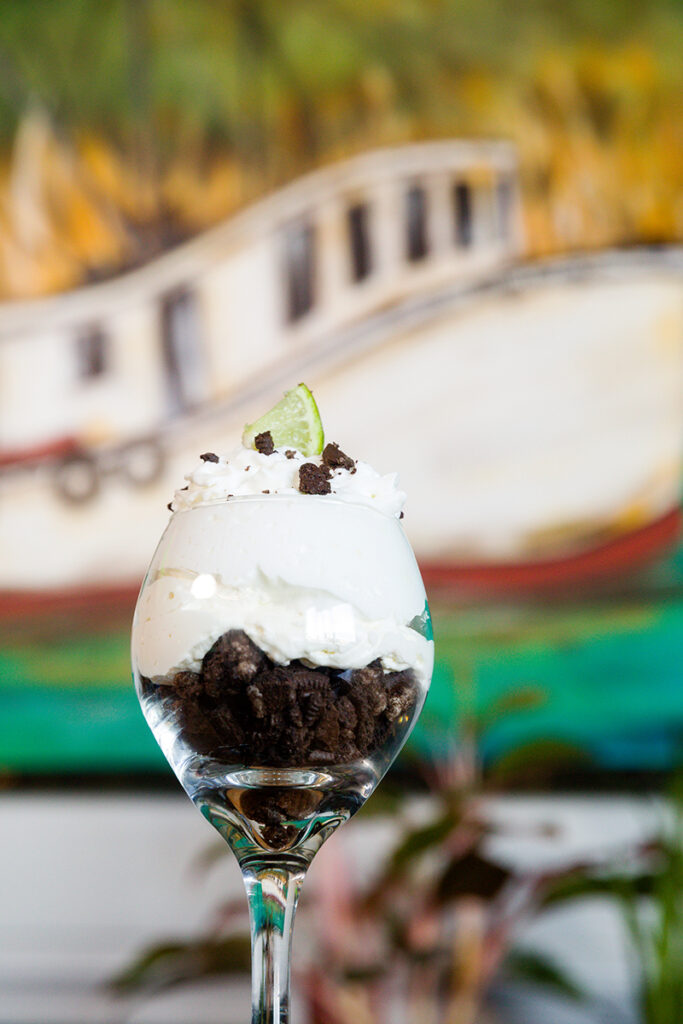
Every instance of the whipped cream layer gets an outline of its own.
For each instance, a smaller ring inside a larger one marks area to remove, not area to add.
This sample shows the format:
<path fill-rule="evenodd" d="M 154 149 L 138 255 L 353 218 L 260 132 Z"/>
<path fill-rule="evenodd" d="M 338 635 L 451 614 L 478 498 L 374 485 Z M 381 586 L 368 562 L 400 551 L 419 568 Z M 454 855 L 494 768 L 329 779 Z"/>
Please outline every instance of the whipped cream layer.
<path fill-rule="evenodd" d="M 156 682 L 162 682 L 171 674 L 181 670 L 199 671 L 205 653 L 222 634 L 230 629 L 243 630 L 272 661 L 285 665 L 297 658 L 313 666 L 329 666 L 341 669 L 363 667 L 379 657 L 386 671 L 394 671 L 412 667 L 421 677 L 426 674 L 429 644 L 413 627 L 398 624 L 391 618 L 369 620 L 359 615 L 355 607 L 336 601 L 330 594 L 293 588 L 282 582 L 274 586 L 266 580 L 248 590 L 223 585 L 214 575 L 183 576 L 174 574 L 159 577 L 142 598 L 138 663 L 141 672 Z M 144 628 L 154 621 L 157 629 Z"/>
<path fill-rule="evenodd" d="M 329 496 L 269 495 L 259 499 L 240 498 L 217 505 L 205 505 L 172 517 L 153 561 L 147 583 L 138 603 L 133 629 L 133 656 L 140 673 L 161 684 L 178 670 L 197 670 L 210 647 L 228 629 L 242 629 L 273 661 L 284 665 L 297 658 L 315 667 L 362 668 L 379 657 L 386 672 L 411 668 L 426 689 L 430 681 L 434 646 L 419 630 L 425 607 L 425 592 L 412 552 L 400 525 L 364 506 L 346 504 Z"/>
<path fill-rule="evenodd" d="M 220 457 L 218 462 L 202 461 L 186 477 L 187 487 L 176 491 L 171 506 L 174 512 L 238 496 L 257 495 L 264 493 L 292 495 L 299 494 L 299 469 L 305 462 L 321 466 L 322 456 L 304 456 L 294 449 L 280 448 L 268 456 L 249 448 L 241 447 L 227 457 Z M 337 468 L 331 471 L 330 484 L 332 496 L 344 501 L 369 506 L 388 515 L 399 516 L 405 503 L 405 493 L 398 488 L 397 473 L 380 475 L 369 464 L 357 461 L 352 469 Z"/>

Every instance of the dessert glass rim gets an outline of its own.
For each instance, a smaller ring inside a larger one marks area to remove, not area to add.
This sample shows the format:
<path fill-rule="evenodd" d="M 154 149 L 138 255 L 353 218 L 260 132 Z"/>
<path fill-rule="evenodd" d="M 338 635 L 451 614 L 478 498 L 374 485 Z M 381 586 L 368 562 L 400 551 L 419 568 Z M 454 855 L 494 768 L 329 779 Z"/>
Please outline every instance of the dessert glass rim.
<path fill-rule="evenodd" d="M 268 494 L 254 494 L 234 495 L 228 498 L 224 497 L 200 501 L 189 507 L 172 511 L 169 519 L 169 523 L 174 517 L 184 515 L 208 507 L 214 507 L 229 506 L 235 503 L 243 503 L 256 502 L 260 503 L 289 502 L 298 502 L 303 501 L 307 503 L 315 501 L 319 504 L 331 505 L 371 512 L 385 520 L 393 521 L 403 529 L 402 521 L 393 513 L 388 513 L 377 507 L 366 502 L 345 499 L 328 494 L 282 493 L 275 492 Z"/>

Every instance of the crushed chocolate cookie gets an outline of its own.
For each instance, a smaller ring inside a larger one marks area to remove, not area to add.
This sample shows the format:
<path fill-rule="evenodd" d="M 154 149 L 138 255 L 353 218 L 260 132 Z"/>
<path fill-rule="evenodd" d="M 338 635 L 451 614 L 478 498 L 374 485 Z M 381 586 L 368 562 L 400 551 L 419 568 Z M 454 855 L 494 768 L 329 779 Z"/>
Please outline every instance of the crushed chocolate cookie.
<path fill-rule="evenodd" d="M 267 791 L 261 790 L 247 790 L 241 794 L 238 806 L 241 812 L 261 827 L 260 831 L 263 838 L 271 849 L 282 849 L 290 845 L 297 837 L 298 827 L 289 822 L 306 817 L 314 812 L 321 799 L 321 794 L 309 789 L 284 789 L 269 786 Z"/>
<path fill-rule="evenodd" d="M 405 516 L 405 514 L 403 510 L 401 510 L 398 518 L 402 520 Z"/>
<path fill-rule="evenodd" d="M 215 453 L 207 452 L 200 455 L 200 459 L 205 462 L 219 463 L 219 457 Z"/>
<path fill-rule="evenodd" d="M 177 674 L 174 678 L 174 688 L 179 695 L 185 695 L 191 697 L 196 697 L 200 696 L 204 688 L 202 678 L 200 674 L 189 671 L 184 671 Z"/>
<path fill-rule="evenodd" d="M 217 756 L 244 764 L 284 767 L 288 766 L 344 764 L 368 756 L 388 742 L 398 742 L 407 728 L 418 699 L 418 686 L 412 671 L 384 672 L 379 659 L 360 669 L 345 671 L 322 667 L 312 669 L 295 660 L 283 667 L 270 660 L 242 630 L 231 630 L 222 635 L 204 657 L 200 672 L 180 671 L 169 683 L 159 687 L 144 679 L 146 699 L 154 694 L 165 699 L 184 737 L 199 753 L 217 752 Z M 279 807 L 263 804 L 263 825 L 277 825 L 292 815 L 286 814 L 278 820 Z"/>
<path fill-rule="evenodd" d="M 221 728 L 215 729 L 213 723 L 213 715 L 209 713 L 202 700 L 185 695 L 172 701 L 171 706 L 173 712 L 182 725 L 182 730 L 188 743 L 199 753 L 207 753 L 222 746 L 225 741 L 226 734 Z M 231 744 L 236 745 L 236 739 L 235 735 L 230 735 Z"/>
<path fill-rule="evenodd" d="M 234 689 L 236 685 L 251 681 L 262 668 L 265 656 L 242 630 L 230 630 L 221 636 L 205 655 L 202 664 L 204 680 L 219 692 L 224 688 Z"/>
<path fill-rule="evenodd" d="M 268 825 L 281 824 L 291 818 L 295 818 L 307 813 L 310 809 L 312 795 L 314 804 L 320 800 L 319 794 L 311 794 L 303 790 L 272 787 L 265 798 L 263 793 L 256 790 L 247 790 L 241 797 L 241 806 L 245 813 L 254 820 L 260 823 Z"/>
<path fill-rule="evenodd" d="M 271 432 L 269 430 L 256 435 L 254 442 L 254 446 L 261 454 L 270 455 L 274 452 L 275 448 Z"/>
<path fill-rule="evenodd" d="M 386 712 L 388 720 L 393 720 L 409 712 L 414 702 L 414 696 L 412 692 L 412 679 L 409 673 L 400 672 L 395 674 L 394 678 L 388 689 L 387 708 Z"/>
<path fill-rule="evenodd" d="M 179 490 L 184 491 L 185 491 L 189 489 L 189 485 L 185 485 Z"/>
<path fill-rule="evenodd" d="M 317 466 L 312 463 L 304 463 L 299 469 L 299 489 L 300 493 L 323 495 L 331 492 L 331 486 L 329 480 L 329 470 L 323 466 Z"/>
<path fill-rule="evenodd" d="M 355 684 L 361 684 L 368 690 L 382 680 L 383 671 L 381 661 L 379 657 L 363 668 L 352 671 L 352 682 Z"/>
<path fill-rule="evenodd" d="M 322 454 L 322 460 L 324 464 L 332 469 L 340 468 L 355 471 L 355 464 L 354 460 L 343 452 L 336 443 L 330 442 L 325 447 Z"/>
<path fill-rule="evenodd" d="M 294 458 L 296 453 L 295 450 L 287 449 L 285 453 L 286 458 L 290 460 Z"/>
<path fill-rule="evenodd" d="M 269 489 L 265 489 L 261 491 L 263 492 L 261 493 L 266 494 L 270 494 L 270 490 Z"/>

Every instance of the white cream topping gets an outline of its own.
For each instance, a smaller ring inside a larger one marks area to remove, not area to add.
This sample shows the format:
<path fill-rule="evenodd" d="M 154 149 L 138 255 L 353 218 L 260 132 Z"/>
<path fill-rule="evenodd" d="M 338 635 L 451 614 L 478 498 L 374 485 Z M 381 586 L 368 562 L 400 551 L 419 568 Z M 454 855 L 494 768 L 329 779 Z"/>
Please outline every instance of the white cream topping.
<path fill-rule="evenodd" d="M 201 461 L 185 478 L 188 487 L 176 491 L 172 503 L 173 512 L 228 499 L 235 496 L 258 495 L 263 493 L 292 495 L 299 494 L 299 469 L 305 463 L 322 464 L 322 456 L 303 456 L 300 452 L 282 447 L 267 456 L 250 448 L 241 447 L 227 457 L 219 457 L 219 462 Z M 339 468 L 332 470 L 330 480 L 331 494 L 340 500 L 372 507 L 388 515 L 399 516 L 403 509 L 406 495 L 398 488 L 397 473 L 381 475 L 368 464 L 358 461 L 352 470 Z M 292 453 L 289 458 L 285 454 L 288 450 Z"/>

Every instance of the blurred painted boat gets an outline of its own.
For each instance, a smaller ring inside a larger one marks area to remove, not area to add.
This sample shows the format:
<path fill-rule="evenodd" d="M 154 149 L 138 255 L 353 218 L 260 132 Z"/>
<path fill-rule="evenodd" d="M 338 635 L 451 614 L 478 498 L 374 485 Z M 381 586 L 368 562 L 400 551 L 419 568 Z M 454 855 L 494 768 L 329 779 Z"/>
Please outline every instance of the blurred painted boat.
<path fill-rule="evenodd" d="M 518 264 L 523 238 L 514 152 L 502 143 L 439 142 L 371 153 L 310 175 L 194 241 L 125 277 L 46 300 L 4 306 L 0 311 L 0 513 L 2 606 L 6 609 L 36 601 L 133 591 L 166 520 L 166 502 L 199 451 L 235 444 L 242 426 L 299 378 L 314 386 L 330 436 L 384 471 L 399 465 L 409 500 L 406 526 L 431 584 L 481 592 L 553 586 L 612 576 L 654 557 L 678 539 L 683 446 L 683 256 L 679 250 L 612 252 L 532 266 Z"/>

